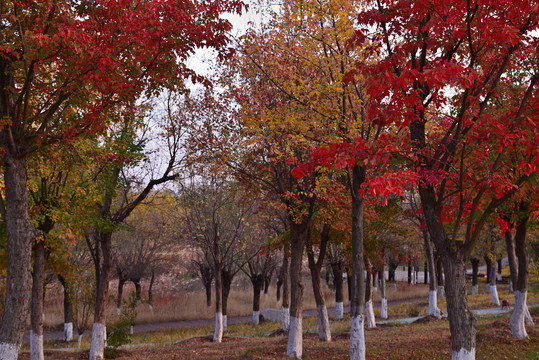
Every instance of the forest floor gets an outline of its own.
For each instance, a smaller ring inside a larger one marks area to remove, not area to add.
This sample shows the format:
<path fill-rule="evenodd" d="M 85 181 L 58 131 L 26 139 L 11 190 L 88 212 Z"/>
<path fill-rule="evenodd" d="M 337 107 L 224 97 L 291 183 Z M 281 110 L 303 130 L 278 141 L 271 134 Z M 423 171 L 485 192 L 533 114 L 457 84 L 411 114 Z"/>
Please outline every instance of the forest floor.
<path fill-rule="evenodd" d="M 238 336 L 243 332 L 242 327 L 251 325 L 232 325 L 221 343 L 213 343 L 211 339 L 211 327 L 202 328 L 203 336 L 194 336 L 188 339 L 171 344 L 138 346 L 119 350 L 117 359 L 160 360 L 169 359 L 206 359 L 210 360 L 225 359 L 245 360 L 250 359 L 286 359 L 287 336 L 279 330 L 279 324 L 270 323 L 259 326 L 265 333 L 252 336 Z M 450 358 L 451 352 L 449 325 L 447 319 L 437 320 L 425 317 L 425 320 L 406 325 L 400 325 L 393 323 L 379 326 L 365 331 L 366 345 L 366 359 L 424 359 L 433 360 Z M 517 340 L 511 337 L 509 322 L 509 314 L 493 317 L 482 317 L 477 320 L 477 348 L 476 359 L 537 359 L 539 354 L 539 329 L 535 327 L 527 327 L 529 340 Z M 320 342 L 316 333 L 316 321 L 310 318 L 305 321 L 306 332 L 303 337 L 303 359 L 349 359 L 349 320 L 337 321 L 332 322 L 333 338 L 331 342 Z M 72 360 L 87 359 L 88 351 L 74 351 L 46 350 L 45 359 Z M 28 352 L 21 354 L 20 359 L 30 359 Z M 534 322 L 539 323 L 539 315 L 534 314 Z"/>

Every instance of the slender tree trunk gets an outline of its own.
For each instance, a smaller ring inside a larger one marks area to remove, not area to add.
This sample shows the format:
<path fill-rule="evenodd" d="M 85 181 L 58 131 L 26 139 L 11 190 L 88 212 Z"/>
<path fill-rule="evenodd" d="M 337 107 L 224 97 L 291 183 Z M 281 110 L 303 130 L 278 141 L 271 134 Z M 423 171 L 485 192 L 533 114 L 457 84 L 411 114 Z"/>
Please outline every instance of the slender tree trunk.
<path fill-rule="evenodd" d="M 251 280 L 253 287 L 253 302 L 252 325 L 259 325 L 260 301 L 260 295 L 263 289 L 264 285 L 264 276 L 261 274 L 254 274 Z"/>
<path fill-rule="evenodd" d="M 472 269 L 472 295 L 474 295 L 478 294 L 478 277 L 479 263 L 479 259 L 473 258 L 471 259 Z"/>
<path fill-rule="evenodd" d="M 518 259 L 518 275 L 514 287 L 515 304 L 510 321 L 512 335 L 518 339 L 523 339 L 528 338 L 525 326 L 525 322 L 526 318 L 532 321 L 530 325 L 534 325 L 527 307 L 527 290 L 529 274 L 528 269 L 529 265 L 528 254 L 526 243 L 527 224 L 529 217 L 528 203 L 520 203 L 520 218 L 518 222 L 514 239 L 515 247 L 515 252 Z"/>
<path fill-rule="evenodd" d="M 476 342 L 476 319 L 468 308 L 466 281 L 466 249 L 458 242 L 452 242 L 448 236 L 441 220 L 433 185 L 419 186 L 423 211 L 430 237 L 436 247 L 437 253 L 442 259 L 445 276 L 445 288 L 450 328 L 453 360 L 475 360 Z"/>
<path fill-rule="evenodd" d="M 484 258 L 486 266 L 486 292 L 490 294 L 491 293 L 490 288 L 490 286 L 491 280 L 490 280 L 492 272 L 492 262 L 488 255 L 484 257 Z"/>
<path fill-rule="evenodd" d="M 375 317 L 373 307 L 373 280 L 372 265 L 368 257 L 365 261 L 366 269 L 365 294 L 365 309 L 367 317 L 367 328 L 370 329 L 376 327 Z"/>
<path fill-rule="evenodd" d="M 288 332 L 290 325 L 290 316 L 289 301 L 290 297 L 289 292 L 289 261 L 287 253 L 285 249 L 284 254 L 282 269 L 283 278 L 282 293 L 282 327 L 284 331 Z"/>
<path fill-rule="evenodd" d="M 492 304 L 496 306 L 500 306 L 500 302 L 496 285 L 496 261 L 493 261 L 490 270 L 490 274 L 489 278 L 490 282 L 489 290 L 490 288 L 491 298 Z M 496 244 L 495 239 L 493 235 L 493 229 L 491 225 L 487 225 L 487 233 L 490 239 L 491 246 L 490 253 L 491 259 L 496 259 L 495 249 L 496 251 Z"/>
<path fill-rule="evenodd" d="M 301 275 L 302 262 L 304 249 L 310 220 L 305 220 L 301 223 L 295 223 L 292 216 L 290 222 L 291 257 L 290 266 L 290 290 L 291 294 L 290 311 L 290 325 L 288 337 L 287 356 L 300 359 L 302 355 L 302 301 L 304 288 Z"/>
<path fill-rule="evenodd" d="M 32 245 L 36 232 L 29 220 L 28 210 L 27 177 L 25 159 L 21 157 L 14 157 L 5 139 L 6 135 L 4 130 L 1 135 L 2 139 L 4 172 L 4 178 L 6 209 L 6 216 L 5 220 L 7 235 L 7 265 L 6 290 L 0 330 L 0 359 L 7 360 L 17 360 L 28 313 L 28 306 L 31 294 L 31 263 Z"/>
<path fill-rule="evenodd" d="M 212 290 L 213 272 L 210 266 L 207 266 L 201 265 L 200 270 L 201 279 L 205 288 L 206 298 L 207 307 L 211 309 L 211 296 Z"/>
<path fill-rule="evenodd" d="M 319 339 L 323 341 L 331 341 L 331 334 L 327 309 L 321 285 L 321 270 L 329 240 L 330 226 L 324 224 L 322 229 L 320 243 L 318 259 L 315 262 L 314 255 L 311 243 L 309 241 L 307 253 L 308 255 L 308 263 L 311 275 L 313 291 L 317 307 L 318 325 Z"/>
<path fill-rule="evenodd" d="M 269 288 L 271 281 L 271 280 L 273 273 L 273 267 L 264 278 L 264 293 L 265 299 L 268 295 Z"/>
<path fill-rule="evenodd" d="M 433 316 L 437 318 L 441 318 L 441 312 L 437 305 L 437 289 L 435 264 L 434 255 L 428 231 L 426 228 L 422 228 L 422 232 L 424 240 L 424 246 L 426 253 L 427 261 L 426 261 L 429 271 L 430 275 L 429 280 L 429 310 L 428 315 Z"/>
<path fill-rule="evenodd" d="M 135 293 L 137 304 L 140 304 L 141 300 L 141 292 L 142 294 L 141 288 L 141 284 L 140 279 L 136 278 L 138 279 L 133 279 L 131 280 L 133 283 L 135 287 Z"/>
<path fill-rule="evenodd" d="M 340 321 L 343 317 L 344 310 L 343 301 L 344 297 L 343 296 L 343 260 L 339 259 L 331 263 L 334 284 L 335 290 L 335 319 Z"/>
<path fill-rule="evenodd" d="M 222 273 L 221 264 L 216 260 L 215 267 L 215 273 L 214 275 L 215 281 L 215 329 L 213 339 L 213 341 L 219 343 L 222 341 L 223 331 L 222 305 Z"/>
<path fill-rule="evenodd" d="M 118 314 L 120 313 L 121 309 L 123 293 L 123 289 L 126 281 L 127 280 L 123 278 L 119 278 L 117 294 L 117 301 L 116 306 Z"/>
<path fill-rule="evenodd" d="M 45 249 L 43 241 L 39 241 L 35 243 L 34 252 L 34 265 L 32 275 L 33 280 L 32 285 L 31 319 L 30 342 L 30 351 L 32 360 L 44 360 L 43 337 L 43 303 L 44 299 L 43 294 L 44 283 Z"/>
<path fill-rule="evenodd" d="M 517 282 L 518 276 L 518 268 L 515 249 L 515 243 L 511 229 L 507 229 L 504 234 L 508 259 L 509 266 L 510 270 L 510 275 L 511 289 L 512 293 L 514 291 L 514 287 Z"/>
<path fill-rule="evenodd" d="M 73 306 L 71 301 L 70 292 L 71 291 L 68 287 L 66 280 L 63 276 L 59 275 L 58 274 L 58 278 L 63 287 L 64 303 L 64 341 L 68 342 L 73 340 Z"/>
<path fill-rule="evenodd" d="M 383 319 L 387 319 L 388 317 L 388 310 L 387 306 L 386 289 L 385 271 L 385 267 L 382 263 L 382 265 L 379 271 L 380 286 L 381 292 L 381 318 Z"/>
<path fill-rule="evenodd" d="M 408 284 L 412 284 L 412 268 L 411 261 L 408 261 L 408 269 L 407 267 L 408 272 L 408 276 L 407 278 Z"/>
<path fill-rule="evenodd" d="M 223 332 L 227 332 L 227 311 L 228 299 L 231 287 L 232 281 L 234 276 L 232 272 L 223 268 L 222 273 L 222 308 L 223 328 Z"/>
<path fill-rule="evenodd" d="M 501 259 L 497 259 L 497 281 L 502 281 L 502 259 L 500 258 Z"/>
<path fill-rule="evenodd" d="M 106 301 L 108 293 L 112 262 L 111 247 L 111 233 L 96 232 L 95 237 L 96 245 L 98 256 L 97 260 L 94 265 L 96 272 L 96 298 L 94 314 L 94 321 L 92 329 L 92 335 L 89 360 L 100 360 L 104 359 L 104 350 L 106 342 L 106 317 L 105 313 Z"/>
<path fill-rule="evenodd" d="M 352 223 L 351 227 L 352 231 L 351 237 L 352 249 L 352 275 L 350 291 L 351 291 L 351 304 L 350 308 L 351 324 L 350 342 L 351 356 L 351 360 L 364 360 L 366 347 L 364 333 L 364 327 L 363 306 L 365 286 L 363 251 L 363 210 L 364 206 L 363 199 L 359 192 L 361 185 L 365 180 L 365 169 L 358 166 L 352 166 L 352 182 L 351 186 L 352 198 Z"/>
<path fill-rule="evenodd" d="M 155 280 L 155 270 L 152 266 L 151 273 L 150 281 L 148 291 L 148 304 L 150 312 L 153 312 L 153 287 Z"/>
<path fill-rule="evenodd" d="M 442 263 L 442 260 L 440 256 L 437 256 L 436 263 L 436 269 L 437 289 L 438 293 L 437 294 L 437 298 L 443 298 L 444 296 L 444 275 Z"/>

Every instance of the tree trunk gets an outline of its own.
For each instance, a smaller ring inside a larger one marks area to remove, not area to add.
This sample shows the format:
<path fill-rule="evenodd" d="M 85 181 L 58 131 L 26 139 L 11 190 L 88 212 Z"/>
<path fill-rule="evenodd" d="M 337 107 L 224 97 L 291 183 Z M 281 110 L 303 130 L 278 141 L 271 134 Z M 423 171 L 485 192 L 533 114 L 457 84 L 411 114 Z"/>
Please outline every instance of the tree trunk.
<path fill-rule="evenodd" d="M 419 186 L 423 211 L 430 237 L 436 247 L 437 253 L 442 260 L 445 276 L 445 288 L 450 328 L 453 360 L 475 360 L 476 342 L 476 320 L 468 306 L 466 283 L 466 248 L 459 242 L 453 242 L 448 236 L 441 220 L 433 185 Z"/>
<path fill-rule="evenodd" d="M 322 229 L 319 250 L 318 258 L 315 262 L 312 246 L 309 240 L 307 253 L 308 257 L 308 263 L 311 275 L 313 291 L 317 307 L 318 325 L 319 339 L 323 341 L 331 341 L 331 334 L 328 315 L 324 297 L 321 285 L 321 271 L 324 260 L 327 247 L 329 241 L 330 225 L 324 224 Z"/>
<path fill-rule="evenodd" d="M 122 278 L 120 278 L 118 283 L 117 298 L 117 302 L 116 306 L 118 314 L 120 313 L 121 309 L 123 293 L 123 289 L 126 281 L 126 279 Z"/>
<path fill-rule="evenodd" d="M 290 299 L 289 290 L 289 261 L 287 253 L 285 249 L 284 254 L 282 269 L 283 273 L 282 298 L 282 327 L 284 331 L 288 332 L 290 325 L 290 320 L 289 297 Z"/>
<path fill-rule="evenodd" d="M 43 241 L 39 241 L 35 243 L 34 252 L 34 265 L 32 275 L 32 290 L 31 313 L 30 347 L 31 360 L 44 360 L 43 339 L 43 303 L 44 299 L 43 294 L 44 283 L 45 249 Z"/>
<path fill-rule="evenodd" d="M 385 267 L 382 263 L 382 265 L 379 271 L 380 286 L 381 292 L 381 318 L 383 319 L 388 319 L 386 291 L 385 286 L 386 288 L 385 271 Z"/>
<path fill-rule="evenodd" d="M 94 314 L 94 321 L 92 329 L 92 335 L 89 360 L 100 360 L 104 359 L 104 351 L 106 340 L 106 317 L 105 313 L 106 301 L 108 293 L 112 262 L 111 245 L 111 233 L 107 233 L 97 232 L 94 237 L 96 244 L 96 250 L 97 260 L 94 265 L 96 276 L 96 300 Z"/>
<path fill-rule="evenodd" d="M 219 343 L 222 341 L 223 331 L 222 306 L 222 273 L 221 264 L 216 260 L 215 267 L 215 273 L 214 275 L 215 281 L 215 329 L 213 339 L 213 341 Z"/>
<path fill-rule="evenodd" d="M 529 263 L 526 242 L 527 224 L 529 217 L 528 205 L 525 203 L 520 203 L 520 214 L 514 239 L 515 247 L 515 253 L 518 259 L 518 273 L 517 280 L 514 285 L 514 289 L 515 303 L 512 315 L 510 321 L 512 335 L 518 339 L 524 339 L 528 337 L 525 326 L 525 321 L 527 317 L 531 320 L 526 302 L 527 298 L 527 290 L 529 274 L 528 271 Z M 534 325 L 532 320 L 530 325 Z"/>
<path fill-rule="evenodd" d="M 264 293 L 265 299 L 268 295 L 269 288 L 271 281 L 271 280 L 273 273 L 273 267 L 264 278 Z"/>
<path fill-rule="evenodd" d="M 502 281 L 502 259 L 500 258 L 501 259 L 497 259 L 497 281 Z"/>
<path fill-rule="evenodd" d="M 211 309 L 211 296 L 212 290 L 213 272 L 210 266 L 201 265 L 200 267 L 200 271 L 201 279 L 205 288 L 206 298 L 207 307 Z"/>
<path fill-rule="evenodd" d="M 139 278 L 135 279 L 131 279 L 135 287 L 135 293 L 137 304 L 140 304 L 141 302 L 141 283 Z"/>
<path fill-rule="evenodd" d="M 437 305 L 437 289 L 435 264 L 434 255 L 428 231 L 426 228 L 422 228 L 422 232 L 424 240 L 424 246 L 426 254 L 427 259 L 426 263 L 430 274 L 429 281 L 429 310 L 428 314 L 437 318 L 441 318 L 441 312 Z"/>
<path fill-rule="evenodd" d="M 496 306 L 500 306 L 500 302 L 499 300 L 498 293 L 496 285 L 496 261 L 493 261 L 490 269 L 490 273 L 489 277 L 490 283 L 489 289 L 491 294 L 491 300 L 492 304 Z M 489 237 L 491 241 L 491 246 L 490 253 L 491 259 L 495 259 L 496 243 L 493 234 L 493 230 L 491 225 L 487 225 L 487 230 Z"/>
<path fill-rule="evenodd" d="M 155 270 L 152 266 L 151 273 L 150 281 L 148 291 L 148 304 L 150 312 L 153 312 L 153 291 L 152 293 L 154 283 L 155 281 Z"/>
<path fill-rule="evenodd" d="M 511 291 L 514 291 L 514 287 L 517 282 L 518 276 L 518 268 L 515 250 L 515 241 L 514 241 L 511 229 L 507 229 L 504 234 L 505 236 L 506 249 L 507 253 L 510 272 Z"/>
<path fill-rule="evenodd" d="M 364 271 L 363 248 L 363 210 L 364 206 L 363 199 L 359 192 L 361 185 L 365 180 L 365 168 L 357 166 L 352 166 L 352 182 L 351 186 L 352 204 L 352 222 L 351 226 L 352 232 L 351 236 L 352 250 L 352 275 L 350 291 L 351 293 L 351 304 L 350 308 L 351 324 L 350 342 L 351 360 L 365 360 L 365 347 L 363 306 L 365 286 Z"/>
<path fill-rule="evenodd" d="M 264 276 L 261 274 L 254 274 L 251 280 L 253 287 L 253 301 L 252 324 L 255 325 L 259 325 L 260 302 L 260 295 L 263 289 L 264 285 Z"/>
<path fill-rule="evenodd" d="M 479 263 L 479 259 L 473 258 L 471 259 L 472 269 L 472 295 L 474 295 L 478 294 L 478 273 Z"/>
<path fill-rule="evenodd" d="M 412 284 L 412 268 L 411 261 L 408 261 L 408 278 L 407 276 L 408 280 L 407 279 L 408 283 L 408 284 Z"/>
<path fill-rule="evenodd" d="M 303 284 L 301 274 L 303 254 L 310 220 L 305 220 L 301 223 L 295 223 L 295 219 L 291 215 L 290 224 L 291 257 L 290 266 L 290 290 L 291 294 L 290 309 L 290 325 L 288 337 L 287 352 L 287 356 L 300 359 L 302 355 L 302 310 Z"/>
<path fill-rule="evenodd" d="M 32 244 L 36 231 L 29 221 L 27 187 L 27 178 L 25 158 L 14 157 L 3 138 L 2 144 L 3 150 L 4 177 L 6 212 L 5 220 L 7 235 L 7 265 L 6 290 L 0 330 L 0 359 L 7 360 L 17 360 L 28 313 L 28 306 L 31 294 L 31 266 Z M 3 130 L 2 138 L 7 136 Z"/>
<path fill-rule="evenodd" d="M 331 263 L 331 265 L 335 290 L 335 319 L 340 321 L 343 317 L 344 308 L 343 305 L 343 260 L 339 259 Z"/>
<path fill-rule="evenodd" d="M 486 292 L 490 294 L 491 293 L 490 288 L 490 286 L 491 280 L 490 280 L 492 272 L 492 262 L 489 256 L 484 256 L 484 258 L 486 266 Z"/>
<path fill-rule="evenodd" d="M 443 271 L 442 260 L 440 256 L 438 254 L 436 261 L 436 269 L 437 289 L 437 298 L 443 298 L 444 296 L 444 275 Z"/>
<path fill-rule="evenodd" d="M 64 300 L 64 341 L 68 342 L 73 340 L 73 306 L 71 300 L 70 293 L 66 279 L 62 276 L 58 274 L 58 278 L 63 287 Z"/>
<path fill-rule="evenodd" d="M 444 271 L 447 275 L 445 288 L 447 300 L 448 318 L 449 317 L 452 345 L 453 360 L 457 360 L 475 359 L 476 337 L 476 320 L 473 314 L 469 311 L 467 298 L 466 283 L 466 262 L 464 256 L 459 252 L 455 254 L 443 254 L 442 258 L 444 266 Z"/>
<path fill-rule="evenodd" d="M 372 265 L 368 257 L 365 262 L 366 264 L 366 270 L 365 293 L 365 309 L 367 317 L 367 328 L 370 329 L 376 327 L 375 317 L 373 307 L 373 280 Z"/>
<path fill-rule="evenodd" d="M 229 270 L 223 269 L 222 272 L 222 306 L 223 328 L 223 332 L 227 332 L 227 311 L 228 299 L 234 274 Z"/>

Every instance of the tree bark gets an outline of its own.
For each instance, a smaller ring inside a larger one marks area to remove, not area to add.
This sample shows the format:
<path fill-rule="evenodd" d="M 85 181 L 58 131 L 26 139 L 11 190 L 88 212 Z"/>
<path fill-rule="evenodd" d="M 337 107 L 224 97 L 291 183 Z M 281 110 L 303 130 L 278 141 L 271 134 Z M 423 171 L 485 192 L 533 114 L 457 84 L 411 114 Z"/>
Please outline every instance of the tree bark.
<path fill-rule="evenodd" d="M 515 247 L 515 252 L 518 259 L 518 273 L 517 280 L 514 286 L 515 305 L 513 311 L 510 321 L 512 335 L 518 339 L 524 339 L 528 337 L 525 326 L 525 321 L 528 316 L 530 320 L 527 304 L 527 290 L 529 274 L 528 269 L 529 265 L 528 254 L 526 243 L 527 224 L 529 217 L 528 203 L 520 203 L 519 218 L 514 239 Z M 531 325 L 534 325 L 532 320 Z"/>
<path fill-rule="evenodd" d="M 305 245 L 310 222 L 310 219 L 305 219 L 300 223 L 296 223 L 294 218 L 291 215 L 290 224 L 291 257 L 290 266 L 290 318 L 290 325 L 288 337 L 287 352 L 287 356 L 300 359 L 302 355 L 302 301 L 304 288 L 301 275 L 303 252 Z"/>
<path fill-rule="evenodd" d="M 227 332 L 227 311 L 228 299 L 234 274 L 230 270 L 224 269 L 222 271 L 222 305 L 223 327 L 223 332 Z"/>
<path fill-rule="evenodd" d="M 508 259 L 509 266 L 510 270 L 510 274 L 511 288 L 513 292 L 518 279 L 518 268 L 515 249 L 515 243 L 511 229 L 507 229 L 504 234 Z"/>
<path fill-rule="evenodd" d="M 127 279 L 121 278 L 119 278 L 117 294 L 117 303 L 116 305 L 118 313 L 120 312 L 122 303 L 123 292 L 123 288 L 125 284 L 126 280 Z"/>
<path fill-rule="evenodd" d="M 251 279 L 253 287 L 253 306 L 252 325 L 259 325 L 260 300 L 260 295 L 263 289 L 264 285 L 264 276 L 261 274 L 255 274 Z"/>
<path fill-rule="evenodd" d="M 58 278 L 63 287 L 64 303 L 64 341 L 68 342 L 73 340 L 73 305 L 71 301 L 69 290 L 66 280 L 63 276 L 59 275 L 58 274 Z"/>
<path fill-rule="evenodd" d="M 106 319 L 105 310 L 111 272 L 112 259 L 111 246 L 111 233 L 105 232 L 97 231 L 94 237 L 96 247 L 95 254 L 94 264 L 96 276 L 96 300 L 94 314 L 94 323 L 92 329 L 92 338 L 90 348 L 90 360 L 102 360 L 104 357 L 104 351 L 106 339 Z"/>
<path fill-rule="evenodd" d="M 490 224 L 487 227 L 487 235 L 490 241 L 490 260 L 494 260 L 491 264 L 489 278 L 489 285 L 490 283 L 489 289 L 491 294 L 491 298 L 492 304 L 496 306 L 500 306 L 500 302 L 499 300 L 498 293 L 496 285 L 496 253 L 495 254 L 496 248 L 496 243 L 493 232 L 493 228 Z"/>
<path fill-rule="evenodd" d="M 472 295 L 478 294 L 478 275 L 479 263 L 479 259 L 475 258 L 471 258 L 472 270 Z"/>
<path fill-rule="evenodd" d="M 335 319 L 340 321 L 343 317 L 343 299 L 344 301 L 343 292 L 343 271 L 344 265 L 342 259 L 337 260 L 332 262 L 331 265 L 333 275 L 333 279 L 335 290 Z"/>
<path fill-rule="evenodd" d="M 131 279 L 135 287 L 135 294 L 137 303 L 138 305 L 141 301 L 141 292 L 142 294 L 141 287 L 141 283 L 140 278 L 135 278 L 137 279 Z"/>
<path fill-rule="evenodd" d="M 8 136 L 3 130 L 2 137 L 5 196 L 6 207 L 5 220 L 7 235 L 7 265 L 6 290 L 0 332 L 0 359 L 7 360 L 17 360 L 28 313 L 28 306 L 31 293 L 31 265 L 32 245 L 36 232 L 29 220 L 27 186 L 27 177 L 25 159 L 21 157 L 15 157 L 4 139 Z"/>
<path fill-rule="evenodd" d="M 492 262 L 489 256 L 484 256 L 484 258 L 486 266 L 486 292 L 490 294 L 490 286 L 491 280 L 490 280 L 492 272 Z"/>
<path fill-rule="evenodd" d="M 352 182 L 351 186 L 352 204 L 352 222 L 351 226 L 352 232 L 351 236 L 352 250 L 352 274 L 351 285 L 349 289 L 351 293 L 351 304 L 350 308 L 351 324 L 350 344 L 351 356 L 351 360 L 365 360 L 365 347 L 363 306 L 365 286 L 364 271 L 363 246 L 363 213 L 364 205 L 363 198 L 359 192 L 361 185 L 365 180 L 365 167 L 352 166 Z"/>
<path fill-rule="evenodd" d="M 283 312 L 282 321 L 282 327 L 284 331 L 289 332 L 290 320 L 289 297 L 290 299 L 289 290 L 289 261 L 287 253 L 285 249 L 284 254 L 282 269 L 283 278 L 282 291 L 282 314 Z"/>
<path fill-rule="evenodd" d="M 368 257 L 365 261 L 366 269 L 365 294 L 365 309 L 367 317 L 367 329 L 375 328 L 376 324 L 375 319 L 373 307 L 373 280 L 372 265 Z"/>
<path fill-rule="evenodd" d="M 437 298 L 443 298 L 444 296 L 444 275 L 443 271 L 442 260 L 440 256 L 438 255 L 436 259 L 436 270 L 437 290 Z"/>
<path fill-rule="evenodd" d="M 380 286 L 381 292 L 381 318 L 383 319 L 387 319 L 388 317 L 387 307 L 386 288 L 385 271 L 385 267 L 383 263 L 379 271 Z"/>
<path fill-rule="evenodd" d="M 43 307 L 44 295 L 43 297 L 45 262 L 45 249 L 43 241 L 37 241 L 34 248 L 34 265 L 32 275 L 32 290 L 31 313 L 30 347 L 31 359 L 34 360 L 44 360 L 43 337 Z"/>
<path fill-rule="evenodd" d="M 317 307 L 318 325 L 319 339 L 323 341 L 331 341 L 331 334 L 328 315 L 324 297 L 321 285 L 321 270 L 326 253 L 327 245 L 329 241 L 330 226 L 324 224 L 321 233 L 320 245 L 318 258 L 315 262 L 312 246 L 309 241 L 307 253 L 308 257 L 308 263 L 310 271 L 314 296 Z"/>
<path fill-rule="evenodd" d="M 153 291 L 152 293 L 154 283 L 155 281 L 155 268 L 152 267 L 151 271 L 151 275 L 150 280 L 148 291 L 148 305 L 151 313 L 152 311 L 153 313 Z"/>
<path fill-rule="evenodd" d="M 441 318 L 441 312 L 437 305 L 437 289 L 435 264 L 434 255 L 428 231 L 426 228 L 422 228 L 422 232 L 424 240 L 424 246 L 426 254 L 428 271 L 430 273 L 429 280 L 429 312 L 428 314 L 437 318 Z"/>

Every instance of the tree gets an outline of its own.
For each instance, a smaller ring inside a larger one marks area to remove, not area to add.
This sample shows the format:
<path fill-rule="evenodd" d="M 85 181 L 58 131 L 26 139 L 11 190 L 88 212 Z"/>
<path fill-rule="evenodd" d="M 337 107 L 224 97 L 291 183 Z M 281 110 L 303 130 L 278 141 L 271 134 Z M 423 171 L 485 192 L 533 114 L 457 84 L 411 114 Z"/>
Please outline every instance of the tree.
<path fill-rule="evenodd" d="M 513 2 L 465 1 L 436 2 L 403 0 L 394 2 L 379 1 L 358 16 L 360 28 L 352 42 L 371 52 L 373 62 L 359 64 L 359 72 L 370 81 L 368 91 L 371 101 L 368 111 L 369 116 L 407 127 L 410 135 L 411 144 L 403 144 L 402 154 L 410 154 L 412 174 L 418 182 L 422 208 L 429 234 L 443 262 L 451 336 L 453 359 L 475 359 L 475 318 L 469 310 L 466 298 L 466 261 L 484 225 L 497 207 L 517 193 L 522 185 L 537 173 L 537 151 L 529 154 L 528 149 L 533 149 L 536 129 L 528 130 L 527 122 L 537 112 L 536 85 L 539 80 L 536 63 L 537 38 L 532 35 L 537 26 L 539 9 L 536 2 L 522 1 Z M 517 167 L 519 171 L 507 172 L 507 149 L 519 149 L 528 155 Z M 464 229 L 463 239 L 456 239 L 462 225 Z M 505 103 L 505 110 L 499 112 L 498 101 Z M 509 93 L 505 84 L 514 84 Z"/>
<path fill-rule="evenodd" d="M 130 1 L 83 1 L 75 3 L 66 0 L 38 2 L 23 0 L 2 4 L 1 11 L 0 104 L 2 160 L 4 171 L 8 249 L 8 286 L 6 294 L 6 305 L 0 329 L 0 357 L 9 360 L 17 357 L 22 338 L 30 294 L 31 243 L 37 233 L 29 221 L 28 210 L 26 156 L 55 142 L 68 141 L 86 130 L 96 134 L 107 125 L 107 117 L 102 115 L 111 104 L 135 98 L 145 90 L 148 95 L 164 85 L 184 89 L 184 78 L 200 79 L 183 63 L 197 46 L 205 46 L 222 49 L 227 39 L 225 35 L 232 25 L 219 17 L 224 11 L 239 12 L 242 7 L 240 1 L 221 1 L 211 5 L 183 0 L 134 2 Z"/>

